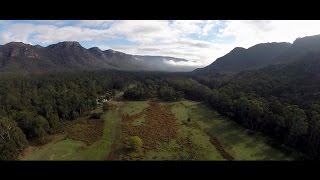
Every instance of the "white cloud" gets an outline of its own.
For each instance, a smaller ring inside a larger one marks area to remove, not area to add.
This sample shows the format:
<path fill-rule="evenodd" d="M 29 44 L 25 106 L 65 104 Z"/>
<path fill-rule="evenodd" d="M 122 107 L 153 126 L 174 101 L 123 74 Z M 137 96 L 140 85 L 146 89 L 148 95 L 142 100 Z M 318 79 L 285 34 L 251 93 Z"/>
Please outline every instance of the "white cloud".
<path fill-rule="evenodd" d="M 11 21 L 7 20 L 0 20 L 0 25 L 4 25 L 9 23 Z"/>
<path fill-rule="evenodd" d="M 19 41 L 29 43 L 28 38 L 31 33 L 35 31 L 34 26 L 35 25 L 27 24 L 12 24 L 14 25 L 10 25 L 7 29 L 2 31 L 0 35 L 1 44 L 2 43 L 7 43 L 13 41 Z"/>
<path fill-rule="evenodd" d="M 131 41 L 143 44 L 153 43 L 158 41 L 170 39 L 174 39 L 179 37 L 179 35 L 177 31 L 169 26 L 169 22 L 165 21 L 143 20 L 136 20 L 138 21 L 130 20 L 126 21 L 122 20 L 120 21 L 115 21 L 110 29 L 111 32 L 116 35 L 122 36 L 126 38 L 130 41 Z"/>
<path fill-rule="evenodd" d="M 210 21 L 207 21 L 202 30 L 202 35 L 206 36 L 207 34 L 208 36 L 208 32 L 216 25 L 218 21 L 208 20 Z"/>
<path fill-rule="evenodd" d="M 0 39 L 1 43 L 7 43 L 13 41 L 21 41 L 26 43 L 37 44 L 45 44 L 52 43 L 60 41 L 85 41 L 98 39 L 111 37 L 112 36 L 108 31 L 96 29 L 83 28 L 75 26 L 69 26 L 59 27 L 52 25 L 43 25 L 25 24 L 22 23 L 18 24 L 13 24 L 9 26 L 4 30 L 0 32 Z"/>
<path fill-rule="evenodd" d="M 36 22 L 40 24 L 52 25 L 61 26 L 66 24 L 72 20 L 33 20 Z"/>
<path fill-rule="evenodd" d="M 176 62 L 172 60 L 163 61 L 166 63 L 166 64 L 178 66 L 186 66 L 201 67 L 202 65 L 202 64 L 196 61 L 182 61 Z"/>
<path fill-rule="evenodd" d="M 236 40 L 233 46 L 241 46 L 247 48 L 254 45 L 259 43 L 270 42 L 293 42 L 296 38 L 305 36 L 312 35 L 320 34 L 320 21 L 306 20 L 301 20 L 297 21 L 293 20 L 286 21 L 280 20 L 274 20 L 272 21 L 228 21 L 225 29 L 221 30 L 220 36 L 224 37 L 229 36 L 234 36 Z"/>
<path fill-rule="evenodd" d="M 205 21 L 197 20 L 176 20 L 178 21 L 174 21 L 171 25 L 172 28 L 178 31 L 179 31 L 182 36 L 190 34 L 197 33 L 201 32 L 201 26 L 204 22 Z"/>
<path fill-rule="evenodd" d="M 154 44 L 127 46 L 119 45 L 121 46 L 111 46 L 111 48 L 116 50 L 138 55 L 159 55 L 175 57 L 190 60 L 190 64 L 197 64 L 197 66 L 204 66 L 210 64 L 212 61 L 228 52 L 234 47 L 229 44 L 220 44 L 204 41 L 187 38 L 182 38 L 179 40 L 168 42 L 159 42 Z"/>
<path fill-rule="evenodd" d="M 113 24 L 114 20 L 82 20 L 77 23 L 81 26 L 94 28 L 97 27 L 109 27 L 111 24 L 112 22 Z"/>

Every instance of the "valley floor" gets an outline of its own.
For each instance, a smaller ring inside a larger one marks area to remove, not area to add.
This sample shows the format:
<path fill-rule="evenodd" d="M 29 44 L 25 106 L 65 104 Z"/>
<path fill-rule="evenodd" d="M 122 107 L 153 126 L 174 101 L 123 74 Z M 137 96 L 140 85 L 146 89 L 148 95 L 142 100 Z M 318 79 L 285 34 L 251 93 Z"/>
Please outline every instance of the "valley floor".
<path fill-rule="evenodd" d="M 29 146 L 21 155 L 18 159 L 25 160 L 290 160 L 295 159 L 294 156 L 274 148 L 268 144 L 270 140 L 260 135 L 250 133 L 236 123 L 221 116 L 215 111 L 201 103 L 186 100 L 172 103 L 159 102 L 155 100 L 143 101 L 127 101 L 115 100 L 111 102 L 115 105 L 113 109 L 105 112 L 100 120 L 94 120 L 85 118 L 81 118 L 71 123 L 63 134 L 55 135 L 50 143 L 37 147 Z M 141 151 L 131 151 L 127 149 L 127 142 L 130 136 L 138 136 L 143 140 L 143 145 Z M 101 107 L 95 111 L 102 111 Z"/>

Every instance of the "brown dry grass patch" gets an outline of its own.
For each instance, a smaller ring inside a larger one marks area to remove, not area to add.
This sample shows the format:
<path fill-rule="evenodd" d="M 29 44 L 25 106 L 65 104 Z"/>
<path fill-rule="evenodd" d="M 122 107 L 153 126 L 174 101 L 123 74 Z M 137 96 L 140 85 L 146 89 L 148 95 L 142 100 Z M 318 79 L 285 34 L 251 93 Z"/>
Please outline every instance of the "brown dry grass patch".
<path fill-rule="evenodd" d="M 154 101 L 150 101 L 149 106 L 146 110 L 140 113 L 130 116 L 124 116 L 123 119 L 124 124 L 123 125 L 123 133 L 129 136 L 138 136 L 143 139 L 144 146 L 143 146 L 145 150 L 153 149 L 162 142 L 168 142 L 172 138 L 176 137 L 177 130 L 176 119 L 174 115 L 173 115 L 168 107 L 161 106 L 158 102 Z M 145 123 L 138 127 L 132 126 L 131 122 L 135 119 L 140 117 L 144 115 L 142 114 L 145 113 L 145 119 L 146 119 Z"/>
<path fill-rule="evenodd" d="M 71 124 L 67 125 L 65 129 L 65 133 L 67 134 L 67 138 L 69 138 L 75 140 L 79 140 L 84 142 L 88 145 L 90 145 L 96 141 L 100 139 L 103 133 L 103 120 L 99 119 L 87 119 L 85 120 L 80 120 Z"/>
<path fill-rule="evenodd" d="M 125 160 L 141 159 L 146 151 L 156 148 L 159 144 L 163 142 L 167 142 L 171 139 L 176 137 L 177 132 L 176 117 L 171 112 L 170 107 L 166 106 L 161 106 L 158 101 L 151 100 L 147 108 L 141 112 L 133 115 L 125 114 L 122 117 L 122 125 L 121 129 L 122 134 L 121 136 L 120 145 L 116 143 L 112 145 L 112 150 L 107 159 L 112 160 L 120 159 Z M 143 151 L 138 153 L 129 151 L 125 147 L 126 139 L 131 136 L 139 136 L 143 141 Z M 145 117 L 145 122 L 138 126 L 133 126 L 132 122 L 136 119 L 143 117 Z"/>

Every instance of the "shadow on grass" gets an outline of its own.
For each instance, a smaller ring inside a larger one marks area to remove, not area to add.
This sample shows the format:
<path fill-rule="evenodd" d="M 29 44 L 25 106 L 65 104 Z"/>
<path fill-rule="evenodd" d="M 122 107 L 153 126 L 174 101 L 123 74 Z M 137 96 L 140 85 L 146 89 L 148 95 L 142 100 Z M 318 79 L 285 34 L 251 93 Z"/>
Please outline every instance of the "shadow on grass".
<path fill-rule="evenodd" d="M 203 122 L 208 127 L 203 130 L 210 136 L 214 136 L 218 138 L 223 146 L 228 150 L 236 149 L 243 149 L 240 151 L 247 151 L 250 153 L 250 157 L 263 160 L 283 160 L 290 159 L 290 153 L 284 151 L 278 148 L 271 144 L 268 139 L 264 139 L 256 134 L 248 134 L 246 129 L 237 124 L 237 123 L 227 119 L 215 111 L 203 104 L 199 104 L 190 108 L 190 112 L 193 114 L 193 118 Z"/>
<path fill-rule="evenodd" d="M 264 148 L 260 150 L 253 154 L 254 156 L 259 157 L 261 157 L 258 159 L 265 160 L 291 160 L 287 155 L 283 153 L 279 153 L 274 150 L 275 149 L 269 148 Z"/>

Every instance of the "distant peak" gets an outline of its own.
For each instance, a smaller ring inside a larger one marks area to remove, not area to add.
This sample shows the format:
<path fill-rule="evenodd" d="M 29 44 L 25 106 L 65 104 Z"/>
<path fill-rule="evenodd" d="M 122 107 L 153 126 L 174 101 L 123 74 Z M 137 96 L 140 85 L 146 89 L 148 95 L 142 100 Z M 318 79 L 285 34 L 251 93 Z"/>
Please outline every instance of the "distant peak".
<path fill-rule="evenodd" d="M 294 44 L 298 43 L 312 41 L 319 41 L 320 39 L 320 35 L 313 35 L 315 36 L 311 36 L 301 37 L 298 38 L 293 42 Z"/>
<path fill-rule="evenodd" d="M 245 48 L 241 47 L 236 47 L 232 50 L 245 50 Z"/>
<path fill-rule="evenodd" d="M 269 42 L 265 43 L 260 43 L 250 47 L 250 48 L 247 49 L 251 49 L 262 48 L 271 47 L 276 47 L 276 48 L 280 46 L 284 47 L 288 47 L 291 46 L 291 43 L 287 42 Z"/>
<path fill-rule="evenodd" d="M 67 48 L 74 47 L 82 47 L 79 42 L 75 41 L 65 41 L 61 42 L 47 46 L 50 47 L 54 47 L 52 48 L 59 47 L 63 47 Z"/>
<path fill-rule="evenodd" d="M 35 45 L 36 48 L 44 48 L 40 45 Z"/>
<path fill-rule="evenodd" d="M 25 46 L 30 44 L 26 44 L 22 42 L 10 42 L 4 45 L 5 46 Z"/>
<path fill-rule="evenodd" d="M 97 51 L 101 52 L 102 50 L 100 48 L 96 47 L 91 47 L 93 48 L 89 48 L 89 50 L 96 51 Z"/>
<path fill-rule="evenodd" d="M 122 56 L 134 56 L 132 54 L 128 54 L 118 51 L 116 51 L 112 49 L 110 49 L 103 51 L 103 52 L 110 55 L 111 54 Z"/>
<path fill-rule="evenodd" d="M 246 50 L 245 48 L 241 47 L 236 47 L 231 51 L 229 52 L 232 53 L 236 53 Z"/>
<path fill-rule="evenodd" d="M 268 42 L 264 43 L 260 43 L 253 46 L 266 45 L 274 45 L 285 44 L 289 45 L 292 43 L 286 42 Z"/>
<path fill-rule="evenodd" d="M 80 43 L 76 41 L 62 41 L 64 42 L 60 42 L 60 43 L 68 45 L 80 45 Z"/>
<path fill-rule="evenodd" d="M 112 49 L 108 49 L 108 50 L 105 51 L 112 52 L 117 52 Z"/>
<path fill-rule="evenodd" d="M 119 52 L 112 49 L 105 50 L 105 52 L 107 52 L 107 53 L 122 53 L 122 52 Z M 124 53 L 123 54 L 124 54 Z"/>

